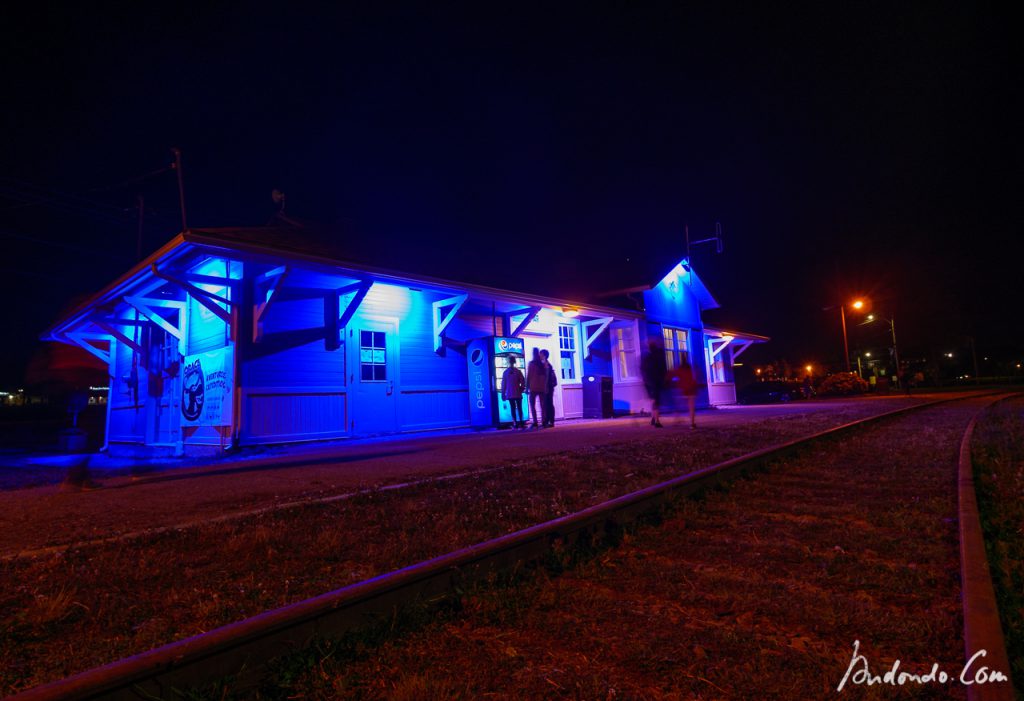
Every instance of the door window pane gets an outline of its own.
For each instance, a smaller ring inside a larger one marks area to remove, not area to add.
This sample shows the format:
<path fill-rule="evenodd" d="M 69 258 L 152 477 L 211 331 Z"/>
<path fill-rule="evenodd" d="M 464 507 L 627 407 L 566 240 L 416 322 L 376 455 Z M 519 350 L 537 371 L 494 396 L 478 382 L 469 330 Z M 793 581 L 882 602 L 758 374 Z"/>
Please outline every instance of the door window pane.
<path fill-rule="evenodd" d="M 387 380 L 386 349 L 386 336 L 385 332 L 369 331 L 360 331 L 360 343 L 359 356 L 361 369 L 360 376 L 362 381 L 373 382 Z"/>

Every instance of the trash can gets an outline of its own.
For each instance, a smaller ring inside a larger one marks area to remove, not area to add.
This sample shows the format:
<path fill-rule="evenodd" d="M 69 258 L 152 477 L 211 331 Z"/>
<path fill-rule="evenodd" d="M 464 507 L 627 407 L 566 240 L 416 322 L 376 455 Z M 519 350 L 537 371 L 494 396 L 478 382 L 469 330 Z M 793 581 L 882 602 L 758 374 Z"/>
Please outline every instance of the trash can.
<path fill-rule="evenodd" d="M 58 447 L 62 452 L 73 453 L 78 453 L 85 452 L 87 445 L 88 434 L 85 430 L 76 428 L 69 428 L 61 431 L 58 436 Z"/>
<path fill-rule="evenodd" d="M 609 376 L 586 375 L 583 379 L 582 387 L 583 391 L 583 418 L 611 418 L 613 414 L 613 378 Z"/>

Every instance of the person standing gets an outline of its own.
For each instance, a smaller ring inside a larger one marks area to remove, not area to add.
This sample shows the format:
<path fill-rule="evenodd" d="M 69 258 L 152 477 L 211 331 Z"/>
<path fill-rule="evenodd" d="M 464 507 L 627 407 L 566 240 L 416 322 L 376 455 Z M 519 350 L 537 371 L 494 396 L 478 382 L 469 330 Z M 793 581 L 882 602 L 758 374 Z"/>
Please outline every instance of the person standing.
<path fill-rule="evenodd" d="M 543 427 L 553 427 L 555 424 L 554 413 L 555 415 L 553 396 L 555 388 L 558 384 L 557 376 L 553 366 L 549 363 L 549 351 L 545 349 L 541 351 L 541 355 L 546 371 L 546 392 L 544 396 L 543 411 Z"/>
<path fill-rule="evenodd" d="M 527 372 L 526 383 L 529 394 L 530 413 L 532 417 L 532 428 L 538 428 L 538 415 L 545 405 L 545 396 L 547 389 L 547 373 L 538 348 L 533 348 L 532 357 L 527 366 Z M 540 408 L 537 407 L 540 402 Z"/>
<path fill-rule="evenodd" d="M 644 353 L 641 359 L 641 374 L 646 391 L 651 400 L 651 410 L 652 416 L 651 425 L 658 428 L 662 427 L 660 420 L 660 401 L 665 389 L 667 371 L 664 351 L 655 338 L 648 338 L 648 351 Z"/>
<path fill-rule="evenodd" d="M 525 429 L 525 424 L 522 406 L 522 395 L 527 383 L 521 370 L 516 365 L 516 356 L 509 356 L 509 366 L 504 372 L 502 378 L 502 397 L 509 402 L 513 423 L 513 429 Z"/>

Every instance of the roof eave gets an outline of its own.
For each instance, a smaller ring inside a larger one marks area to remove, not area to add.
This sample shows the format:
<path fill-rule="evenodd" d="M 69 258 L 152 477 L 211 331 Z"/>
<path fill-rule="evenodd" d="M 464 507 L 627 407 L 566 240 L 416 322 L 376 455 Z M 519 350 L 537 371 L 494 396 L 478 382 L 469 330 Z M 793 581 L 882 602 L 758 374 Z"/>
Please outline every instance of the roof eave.
<path fill-rule="evenodd" d="M 137 263 L 131 268 L 112 282 L 80 303 L 70 312 L 64 315 L 50 326 L 39 336 L 42 341 L 63 341 L 58 336 L 63 329 L 73 324 L 88 311 L 88 308 L 108 298 L 113 294 L 133 284 L 141 276 L 147 274 L 152 265 L 166 256 L 171 252 L 185 243 L 184 233 L 180 233 L 156 251 Z"/>

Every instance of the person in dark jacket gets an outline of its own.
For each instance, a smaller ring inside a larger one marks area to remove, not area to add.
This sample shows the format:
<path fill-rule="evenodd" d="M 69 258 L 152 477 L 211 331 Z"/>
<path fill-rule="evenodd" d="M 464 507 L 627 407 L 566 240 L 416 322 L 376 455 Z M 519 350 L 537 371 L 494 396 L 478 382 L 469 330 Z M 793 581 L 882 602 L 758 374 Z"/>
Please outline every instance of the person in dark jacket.
<path fill-rule="evenodd" d="M 547 391 L 548 382 L 547 373 L 539 349 L 535 347 L 532 353 L 532 359 L 528 362 L 526 382 L 529 395 L 529 402 L 533 428 L 538 428 L 538 416 L 545 405 L 545 395 Z M 538 401 L 541 406 L 538 408 Z"/>
<path fill-rule="evenodd" d="M 660 415 L 660 402 L 665 389 L 667 371 L 664 350 L 653 337 L 648 339 L 648 351 L 644 353 L 641 359 L 641 374 L 646 392 L 651 400 L 652 426 L 661 428 Z"/>
<path fill-rule="evenodd" d="M 516 367 L 516 360 L 515 356 L 509 356 L 509 367 L 504 371 L 502 379 L 502 396 L 510 405 L 510 409 L 513 420 L 513 427 L 517 429 L 525 428 L 522 404 L 522 396 L 526 386 L 526 380 L 521 370 Z"/>
<path fill-rule="evenodd" d="M 546 385 L 546 392 L 543 399 L 543 427 L 553 427 L 555 424 L 555 412 L 553 398 L 555 388 L 558 384 L 557 376 L 553 366 L 549 363 L 549 351 L 545 349 L 541 351 L 541 355 L 546 371 L 547 382 Z"/>

